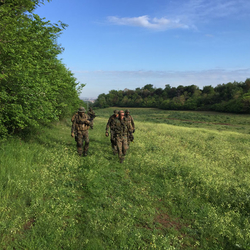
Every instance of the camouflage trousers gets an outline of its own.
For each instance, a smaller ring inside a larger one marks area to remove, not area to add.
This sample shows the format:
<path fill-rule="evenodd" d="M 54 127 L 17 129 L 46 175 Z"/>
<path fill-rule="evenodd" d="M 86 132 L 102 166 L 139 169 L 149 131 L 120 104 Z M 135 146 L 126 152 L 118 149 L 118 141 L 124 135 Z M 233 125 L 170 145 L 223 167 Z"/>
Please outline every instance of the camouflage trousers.
<path fill-rule="evenodd" d="M 115 132 L 112 130 L 110 130 L 110 139 L 113 152 L 115 155 L 117 152 L 117 145 L 115 136 Z"/>
<path fill-rule="evenodd" d="M 84 151 L 84 153 L 87 153 L 89 146 L 89 141 L 88 130 L 84 130 L 86 131 L 77 131 L 77 135 L 75 139 L 77 143 L 77 150 L 79 155 L 81 156 L 83 152 Z M 83 143 L 85 140 L 84 150 L 83 149 Z"/>
<path fill-rule="evenodd" d="M 129 147 L 128 143 L 128 139 L 127 136 L 119 136 L 117 137 L 116 138 L 116 143 L 118 151 L 118 156 L 120 160 L 123 160 Z"/>

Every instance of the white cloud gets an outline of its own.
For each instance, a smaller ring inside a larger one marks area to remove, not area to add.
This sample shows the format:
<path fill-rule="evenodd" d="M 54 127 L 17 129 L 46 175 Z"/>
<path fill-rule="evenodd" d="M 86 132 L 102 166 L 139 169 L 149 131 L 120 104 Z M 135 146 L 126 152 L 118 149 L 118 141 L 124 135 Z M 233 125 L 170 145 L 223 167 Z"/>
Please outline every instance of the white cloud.
<path fill-rule="evenodd" d="M 189 29 L 197 29 L 200 23 L 209 22 L 214 19 L 218 18 L 222 18 L 239 19 L 249 16 L 250 6 L 250 0 L 186 0 L 184 1 L 171 1 L 164 7 L 160 11 L 162 18 L 154 17 L 152 18 L 148 15 L 139 16 L 135 17 L 123 17 L 111 16 L 107 17 L 108 22 L 118 25 L 141 27 L 149 29 L 157 30 L 178 29 L 176 28 Z"/>
<path fill-rule="evenodd" d="M 171 20 L 164 17 L 160 18 L 151 18 L 147 15 L 143 15 L 145 16 L 133 17 L 125 17 L 121 18 L 113 16 L 109 16 L 108 19 L 109 22 L 118 25 L 134 26 L 157 30 L 163 30 L 177 28 L 189 28 L 188 25 L 182 24 L 178 19 L 176 20 Z"/>

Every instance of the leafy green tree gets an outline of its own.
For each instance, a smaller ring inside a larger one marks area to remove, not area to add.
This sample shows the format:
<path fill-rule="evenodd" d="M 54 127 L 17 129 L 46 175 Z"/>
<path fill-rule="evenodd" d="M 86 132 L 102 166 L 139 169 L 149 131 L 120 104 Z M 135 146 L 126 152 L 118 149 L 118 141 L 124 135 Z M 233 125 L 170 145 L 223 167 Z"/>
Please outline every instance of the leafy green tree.
<path fill-rule="evenodd" d="M 173 88 L 167 89 L 167 97 L 171 99 L 173 99 L 173 98 L 178 96 L 178 92 L 176 87 L 171 87 Z"/>
<path fill-rule="evenodd" d="M 242 110 L 244 113 L 248 113 L 249 115 L 250 111 L 250 91 L 249 89 L 248 93 L 244 94 L 242 98 L 242 106 L 243 106 Z"/>
<path fill-rule="evenodd" d="M 106 95 L 107 94 L 103 93 L 101 94 L 100 94 L 94 104 L 94 106 L 102 108 L 104 108 L 108 107 L 108 105 L 106 99 Z"/>
<path fill-rule="evenodd" d="M 150 90 L 146 89 L 143 89 L 141 93 L 141 95 L 143 98 L 147 98 L 150 94 Z"/>
<path fill-rule="evenodd" d="M 245 79 L 247 80 L 242 84 L 242 87 L 245 93 L 247 93 L 250 89 L 250 78 Z"/>
<path fill-rule="evenodd" d="M 136 107 L 141 107 L 142 106 L 143 98 L 142 97 L 138 95 L 135 100 L 134 102 Z"/>
<path fill-rule="evenodd" d="M 148 84 L 144 86 L 143 89 L 145 90 L 149 90 L 151 92 L 155 91 L 154 90 L 153 85 L 152 84 Z"/>
<path fill-rule="evenodd" d="M 202 92 L 204 94 L 214 94 L 214 88 L 210 85 L 208 86 L 204 86 Z"/>
<path fill-rule="evenodd" d="M 57 57 L 64 50 L 56 42 L 57 38 L 66 26 L 64 23 L 52 24 L 31 12 L 43 1 L 33 0 L 3 0 L 0 9 L 0 104 L 0 136 L 17 131 L 24 128 L 38 126 L 41 124 L 46 124 L 70 112 L 78 106 L 79 98 L 79 92 L 84 85 L 77 83 L 73 75 Z"/>
<path fill-rule="evenodd" d="M 154 94 L 158 96 L 162 96 L 162 95 L 164 91 L 162 88 L 157 88 L 156 90 L 155 88 Z"/>

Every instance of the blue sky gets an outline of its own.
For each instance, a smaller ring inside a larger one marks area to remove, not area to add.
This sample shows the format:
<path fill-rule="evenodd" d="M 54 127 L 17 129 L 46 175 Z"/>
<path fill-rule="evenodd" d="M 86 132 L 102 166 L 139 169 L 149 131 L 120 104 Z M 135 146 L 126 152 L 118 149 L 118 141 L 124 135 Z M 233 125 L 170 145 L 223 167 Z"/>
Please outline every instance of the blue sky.
<path fill-rule="evenodd" d="M 53 0 L 40 6 L 34 12 L 56 24 L 59 20 L 69 25 L 58 39 L 58 43 L 66 49 L 59 57 L 66 66 L 72 71 L 79 82 L 87 84 L 79 97 L 96 97 L 102 93 L 107 93 L 111 90 L 135 89 L 150 84 L 157 88 L 164 88 L 167 83 L 173 87 L 181 85 L 187 86 L 194 84 L 201 88 L 208 85 L 215 86 L 219 84 L 236 81 L 245 81 L 250 75 L 250 0 L 103 0 Z"/>

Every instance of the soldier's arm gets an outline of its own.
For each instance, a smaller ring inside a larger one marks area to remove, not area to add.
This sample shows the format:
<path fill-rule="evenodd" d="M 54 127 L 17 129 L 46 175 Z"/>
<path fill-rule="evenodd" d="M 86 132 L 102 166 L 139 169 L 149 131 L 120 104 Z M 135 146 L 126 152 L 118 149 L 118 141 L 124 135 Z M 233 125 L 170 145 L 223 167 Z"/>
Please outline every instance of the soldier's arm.
<path fill-rule="evenodd" d="M 129 122 L 128 121 L 127 125 L 129 133 L 132 133 L 134 129 L 131 123 Z"/>
<path fill-rule="evenodd" d="M 88 115 L 87 114 L 85 124 L 88 125 L 90 125 L 90 116 Z"/>
<path fill-rule="evenodd" d="M 108 132 L 108 130 L 111 124 L 111 117 L 110 117 L 107 123 L 106 128 L 106 132 Z"/>
<path fill-rule="evenodd" d="M 73 138 L 74 135 L 73 134 L 75 133 L 76 119 L 75 117 L 72 123 L 71 131 L 71 135 Z"/>
<path fill-rule="evenodd" d="M 72 117 L 71 120 L 72 124 L 73 123 L 77 114 L 76 112 Z"/>
<path fill-rule="evenodd" d="M 133 128 L 135 128 L 135 126 L 134 121 L 132 115 L 131 118 L 131 123 Z"/>

